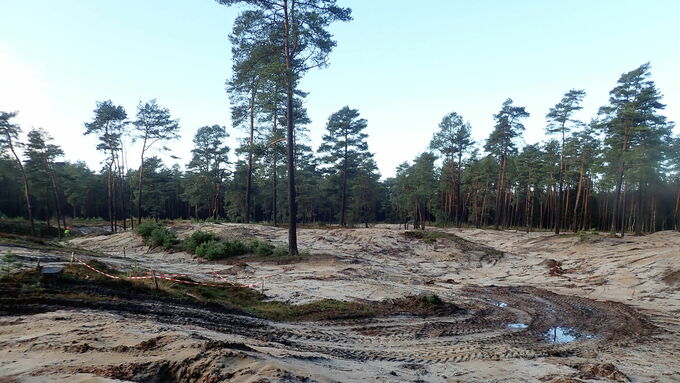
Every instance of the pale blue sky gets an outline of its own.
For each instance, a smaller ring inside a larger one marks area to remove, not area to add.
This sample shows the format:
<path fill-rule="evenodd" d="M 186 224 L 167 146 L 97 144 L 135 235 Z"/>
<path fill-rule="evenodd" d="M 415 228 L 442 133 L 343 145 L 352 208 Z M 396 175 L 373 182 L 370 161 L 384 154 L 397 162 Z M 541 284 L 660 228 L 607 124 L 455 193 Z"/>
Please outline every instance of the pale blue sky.
<path fill-rule="evenodd" d="M 393 176 L 396 165 L 425 150 L 443 115 L 454 110 L 472 123 L 474 137 L 481 142 L 493 128 L 493 115 L 508 96 L 530 112 L 525 139 L 528 144 L 544 139 L 545 114 L 569 88 L 584 88 L 588 94 L 581 117 L 587 122 L 606 101 L 620 74 L 650 60 L 654 79 L 668 107 L 665 113 L 672 121 L 680 121 L 680 51 L 677 47 L 680 39 L 680 0 L 514 1 L 495 0 L 446 1 L 337 0 L 353 9 L 354 21 L 331 27 L 339 45 L 332 54 L 329 68 L 310 72 L 300 85 L 310 93 L 306 102 L 312 121 L 310 134 L 313 146 L 318 146 L 328 116 L 345 105 L 358 109 L 368 121 L 369 146 L 384 176 Z M 140 100 L 156 99 L 182 121 L 182 139 L 171 146 L 183 165 L 189 160 L 192 136 L 199 126 L 218 123 L 230 127 L 228 98 L 223 86 L 232 66 L 227 36 L 239 9 L 222 7 L 210 0 L 0 0 L 0 110 L 19 110 L 22 128 L 45 127 L 65 149 L 68 160 L 83 159 L 96 169 L 103 156 L 94 151 L 95 139 L 82 136 L 84 122 L 90 120 L 96 101 L 109 99 L 124 106 L 132 117 Z M 128 165 L 138 166 L 135 149 Z M 232 137 L 243 134 L 231 129 Z"/>

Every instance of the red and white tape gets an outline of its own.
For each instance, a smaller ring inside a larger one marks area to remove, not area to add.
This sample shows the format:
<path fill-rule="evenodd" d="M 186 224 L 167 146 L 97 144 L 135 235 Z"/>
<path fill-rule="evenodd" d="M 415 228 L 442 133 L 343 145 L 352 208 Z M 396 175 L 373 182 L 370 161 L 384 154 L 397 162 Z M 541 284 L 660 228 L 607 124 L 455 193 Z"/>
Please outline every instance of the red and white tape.
<path fill-rule="evenodd" d="M 221 287 L 226 287 L 223 285 L 206 283 L 200 282 L 188 281 L 175 278 L 173 277 L 187 277 L 187 274 L 162 274 L 146 273 L 152 275 L 140 276 L 120 277 L 109 274 L 99 270 L 89 265 L 85 262 L 77 258 L 72 255 L 71 259 L 91 270 L 112 279 L 123 279 L 136 280 L 157 278 L 185 284 L 204 286 Z M 210 273 L 216 276 L 231 287 L 246 288 L 256 287 L 256 284 L 240 285 L 232 283 L 216 272 Z"/>
<path fill-rule="evenodd" d="M 253 287 L 257 286 L 256 284 L 240 285 L 234 284 L 234 283 L 229 281 L 217 272 L 212 272 L 211 274 L 217 277 L 225 283 L 227 283 L 231 285 L 233 287 Z"/>
<path fill-rule="evenodd" d="M 95 272 L 106 276 L 112 279 L 120 279 L 120 277 L 111 275 L 99 270 L 98 270 L 82 261 L 78 260 L 78 263 Z"/>

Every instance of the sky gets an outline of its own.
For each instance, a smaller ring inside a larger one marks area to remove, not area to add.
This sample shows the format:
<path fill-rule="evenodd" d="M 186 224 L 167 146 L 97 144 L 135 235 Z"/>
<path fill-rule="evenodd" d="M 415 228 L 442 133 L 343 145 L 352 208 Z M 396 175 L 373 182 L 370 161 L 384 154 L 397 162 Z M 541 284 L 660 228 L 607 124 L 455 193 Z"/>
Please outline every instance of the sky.
<path fill-rule="evenodd" d="M 632 0 L 531 0 L 518 1 L 496 0 L 337 0 L 340 5 L 352 8 L 353 22 L 334 24 L 330 29 L 337 42 L 329 67 L 308 72 L 299 87 L 310 94 L 304 103 L 313 122 L 308 126 L 311 145 L 318 147 L 329 115 L 347 105 L 358 110 L 368 122 L 368 143 L 383 177 L 393 176 L 397 165 L 425 151 L 443 116 L 455 111 L 471 123 L 473 138 L 482 143 L 494 127 L 493 116 L 508 97 L 531 114 L 526 120 L 525 144 L 545 140 L 546 114 L 570 88 L 584 89 L 587 93 L 579 118 L 587 122 L 594 117 L 621 74 L 651 61 L 651 73 L 667 107 L 663 114 L 673 121 L 680 121 L 680 51 L 677 47 L 680 39 L 680 0 Z M 20 0 L 0 0 L 0 111 L 20 111 L 17 120 L 25 132 L 34 127 L 45 128 L 65 151 L 67 160 L 85 160 L 92 169 L 100 169 L 104 155 L 96 151 L 96 138 L 82 135 L 85 122 L 91 121 L 96 102 L 110 99 L 125 108 L 132 119 L 139 102 L 155 99 L 181 121 L 181 139 L 168 144 L 178 161 L 163 155 L 169 166 L 176 161 L 182 166 L 190 161 L 193 135 L 200 126 L 218 124 L 228 126 L 232 148 L 245 132 L 231 127 L 229 99 L 224 84 L 231 74 L 231 56 L 228 35 L 241 8 L 222 6 L 211 0 Z M 139 144 L 129 147 L 128 167 L 138 167 Z"/>

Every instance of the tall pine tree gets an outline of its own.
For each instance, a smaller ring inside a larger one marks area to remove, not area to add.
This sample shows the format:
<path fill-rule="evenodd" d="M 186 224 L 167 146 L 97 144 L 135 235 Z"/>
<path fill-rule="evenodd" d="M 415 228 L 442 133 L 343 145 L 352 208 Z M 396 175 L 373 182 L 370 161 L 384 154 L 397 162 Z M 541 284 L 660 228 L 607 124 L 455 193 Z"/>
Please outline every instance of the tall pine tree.
<path fill-rule="evenodd" d="M 499 113 L 494 115 L 496 124 L 484 147 L 486 151 L 495 156 L 499 164 L 500 169 L 496 186 L 496 199 L 494 221 L 495 229 L 499 228 L 505 206 L 504 201 L 507 169 L 509 156 L 516 153 L 517 149 L 516 145 L 514 141 L 524 130 L 524 125 L 520 122 L 524 118 L 529 117 L 530 114 L 526 111 L 524 107 L 514 106 L 512 99 L 508 98 L 503 104 Z"/>
<path fill-rule="evenodd" d="M 561 138 L 560 165 L 558 176 L 558 181 L 559 187 L 558 191 L 559 195 L 555 217 L 555 234 L 559 234 L 562 226 L 564 203 L 565 146 L 566 136 L 575 128 L 583 124 L 573 117 L 574 113 L 582 109 L 581 103 L 585 95 L 585 91 L 573 89 L 566 93 L 559 103 L 552 107 L 546 117 L 549 123 L 546 129 L 547 134 L 560 134 Z"/>
<path fill-rule="evenodd" d="M 367 126 L 367 120 L 360 118 L 358 110 L 346 106 L 329 117 L 326 127 L 327 132 L 324 136 L 319 151 L 322 155 L 322 161 L 340 174 L 339 192 L 341 197 L 340 216 L 340 226 L 347 226 L 348 186 L 352 177 L 357 173 L 360 166 L 373 156 L 368 152 L 368 146 L 366 141 L 367 135 L 364 131 Z"/>

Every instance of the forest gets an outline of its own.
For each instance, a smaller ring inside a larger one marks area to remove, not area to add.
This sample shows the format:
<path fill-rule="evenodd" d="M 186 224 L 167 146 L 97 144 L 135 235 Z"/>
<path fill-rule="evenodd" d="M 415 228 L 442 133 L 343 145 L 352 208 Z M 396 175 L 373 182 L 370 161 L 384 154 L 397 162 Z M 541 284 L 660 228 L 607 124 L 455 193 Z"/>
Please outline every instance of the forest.
<path fill-rule="evenodd" d="M 346 106 L 329 116 L 320 147 L 309 147 L 306 127 L 310 122 L 303 100 L 309 95 L 297 86 L 307 70 L 326 66 L 335 42 L 326 29 L 333 21 L 351 21 L 351 9 L 334 6 L 299 5 L 323 16 L 290 20 L 275 7 L 255 6 L 237 16 L 230 37 L 233 61 L 226 88 L 231 104 L 232 127 L 216 125 L 198 127 L 193 137 L 192 159 L 187 163 L 167 165 L 158 155 L 179 139 L 179 120 L 155 100 L 140 101 L 134 113 L 110 100 L 97 101 L 91 116 L 83 116 L 82 134 L 95 136 L 104 159 L 100 169 L 91 169 L 83 162 L 64 161 L 64 153 L 44 129 L 33 129 L 24 136 L 14 120 L 20 111 L 0 111 L 0 212 L 3 218 L 26 218 L 35 234 L 35 219 L 61 230 L 70 218 L 106 219 L 112 232 L 139 224 L 143 218 L 164 219 L 224 220 L 231 222 L 260 222 L 288 226 L 291 255 L 297 253 L 295 224 L 338 224 L 342 226 L 368 226 L 379 221 L 423 228 L 427 225 L 464 226 L 564 231 L 594 230 L 636 234 L 680 228 L 680 137 L 673 135 L 674 123 L 664 117 L 662 95 L 652 80 L 649 62 L 621 75 L 609 94 L 609 100 L 589 122 L 577 119 L 586 90 L 571 89 L 547 111 L 530 111 L 545 114 L 545 142 L 525 145 L 523 120 L 531 113 L 508 97 L 493 116 L 496 124 L 486 140 L 476 143 L 471 137 L 472 126 L 455 110 L 444 116 L 424 152 L 398 166 L 395 177 L 382 178 L 367 143 L 369 122 L 362 118 L 359 110 Z M 140 167 L 128 166 L 130 144 L 141 150 Z M 238 147 L 230 148 L 224 141 L 231 135 L 241 136 Z M 227 7 L 239 1 L 219 0 Z M 276 18 L 283 24 L 268 23 Z"/>
<path fill-rule="evenodd" d="M 650 77 L 649 63 L 620 76 L 608 102 L 589 123 L 574 118 L 586 91 L 571 89 L 546 114 L 546 142 L 522 146 L 523 120 L 530 113 L 508 98 L 494 115 L 495 127 L 484 143 L 471 140 L 472 126 L 456 111 L 444 116 L 428 147 L 415 158 L 398 166 L 396 176 L 382 180 L 367 143 L 368 124 L 359 111 L 346 106 L 329 117 L 321 145 L 317 149 L 307 145 L 305 125 L 310 122 L 300 100 L 306 95 L 298 91 L 294 108 L 297 223 L 312 224 L 368 225 L 378 222 L 424 225 L 445 225 L 574 231 L 591 230 L 641 233 L 680 228 L 680 139 L 672 133 L 673 125 L 661 113 L 664 108 L 661 94 Z M 178 137 L 179 122 L 154 100 L 139 103 L 134 117 L 110 100 L 98 102 L 90 121 L 84 122 L 82 133 L 98 136 L 98 149 L 107 156 L 101 169 L 89 169 L 84 162 L 63 161 L 63 152 L 43 129 L 30 130 L 23 141 L 20 127 L 12 121 L 18 112 L 1 112 L 2 154 L 0 161 L 0 210 L 2 216 L 44 220 L 48 226 L 66 227 L 68 218 L 101 218 L 110 222 L 112 231 L 132 227 L 143 218 L 217 220 L 236 222 L 266 222 L 276 225 L 288 221 L 286 135 L 285 97 L 263 78 L 256 86 L 240 77 L 253 73 L 239 70 L 239 61 L 227 88 L 232 100 L 233 128 L 216 125 L 199 127 L 193 138 L 192 160 L 182 168 L 179 164 L 168 165 L 152 153 Z M 130 140 L 141 147 L 143 167 L 128 169 L 125 142 Z M 224 142 L 231 130 L 247 132 L 237 148 L 229 148 Z M 230 164 L 228 153 L 235 150 L 238 160 Z"/>

